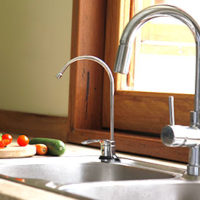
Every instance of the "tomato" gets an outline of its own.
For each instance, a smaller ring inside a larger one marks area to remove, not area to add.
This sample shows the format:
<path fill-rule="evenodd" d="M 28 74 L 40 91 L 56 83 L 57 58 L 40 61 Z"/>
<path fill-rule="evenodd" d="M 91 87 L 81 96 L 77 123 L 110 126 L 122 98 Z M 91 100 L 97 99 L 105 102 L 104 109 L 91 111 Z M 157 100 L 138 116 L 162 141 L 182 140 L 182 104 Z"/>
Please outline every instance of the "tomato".
<path fill-rule="evenodd" d="M 25 179 L 21 178 L 16 178 L 14 179 L 20 182 L 25 182 Z"/>
<path fill-rule="evenodd" d="M 10 134 L 5 134 L 2 136 L 2 140 L 5 140 L 6 145 L 10 144 L 11 143 L 13 138 L 12 137 Z"/>
<path fill-rule="evenodd" d="M 9 144 L 10 144 L 10 140 L 6 139 L 4 139 L 1 141 L 5 147 Z"/>
<path fill-rule="evenodd" d="M 25 146 L 29 144 L 29 138 L 25 135 L 20 135 L 17 139 L 17 143 L 21 146 Z"/>
<path fill-rule="evenodd" d="M 5 140 L 1 140 L 0 143 L 0 148 L 2 148 L 6 147 L 6 143 Z"/>
<path fill-rule="evenodd" d="M 36 147 L 36 153 L 39 155 L 45 155 L 46 154 L 48 149 L 46 145 L 44 144 L 37 144 L 35 145 Z"/>

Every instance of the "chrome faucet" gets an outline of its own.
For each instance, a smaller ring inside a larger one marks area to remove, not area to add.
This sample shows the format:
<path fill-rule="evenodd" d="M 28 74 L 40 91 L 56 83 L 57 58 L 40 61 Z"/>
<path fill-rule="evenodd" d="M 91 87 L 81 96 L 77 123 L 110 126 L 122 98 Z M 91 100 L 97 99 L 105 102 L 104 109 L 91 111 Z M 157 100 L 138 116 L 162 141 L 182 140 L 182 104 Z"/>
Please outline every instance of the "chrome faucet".
<path fill-rule="evenodd" d="M 193 34 L 196 45 L 196 65 L 195 90 L 194 109 L 191 113 L 191 121 L 190 126 L 185 126 L 175 125 L 174 114 L 173 101 L 173 97 L 169 97 L 170 117 L 170 125 L 163 128 L 161 134 L 161 138 L 164 144 L 171 147 L 175 147 L 179 146 L 186 147 L 190 147 L 189 160 L 187 168 L 187 175 L 200 176 L 200 28 L 197 22 L 188 14 L 182 10 L 174 6 L 166 5 L 156 5 L 147 8 L 143 10 L 134 16 L 130 21 L 124 30 L 121 38 L 116 60 L 115 67 L 115 72 L 123 73 L 127 74 L 129 70 L 129 66 L 132 53 L 133 41 L 136 35 L 137 30 L 144 24 L 150 20 L 154 18 L 161 17 L 170 16 L 175 18 L 186 24 Z"/>
<path fill-rule="evenodd" d="M 88 60 L 93 61 L 101 65 L 106 71 L 109 77 L 110 85 L 110 139 L 101 139 L 87 140 L 82 142 L 82 144 L 99 143 L 100 143 L 101 151 L 101 156 L 99 157 L 102 162 L 109 162 L 112 160 L 119 161 L 119 158 L 116 156 L 115 151 L 114 129 L 114 79 L 111 71 L 107 64 L 100 59 L 94 56 L 86 55 L 84 56 L 79 56 L 72 59 L 65 64 L 61 71 L 57 74 L 57 78 L 60 79 L 67 68 L 73 63 L 77 61 L 84 60 Z"/>

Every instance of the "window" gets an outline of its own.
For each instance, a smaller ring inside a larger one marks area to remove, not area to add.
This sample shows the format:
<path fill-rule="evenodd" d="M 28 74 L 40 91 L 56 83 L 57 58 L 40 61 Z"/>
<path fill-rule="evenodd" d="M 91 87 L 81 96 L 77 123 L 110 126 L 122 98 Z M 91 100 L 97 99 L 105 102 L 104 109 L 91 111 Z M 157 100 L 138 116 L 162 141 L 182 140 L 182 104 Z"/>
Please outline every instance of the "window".
<path fill-rule="evenodd" d="M 144 91 L 120 90 L 124 87 L 132 87 L 131 82 L 135 78 L 132 74 L 136 68 L 132 67 L 129 77 L 118 74 L 114 74 L 115 78 L 115 135 L 117 150 L 127 152 L 167 159 L 182 161 L 187 161 L 187 149 L 168 148 L 163 145 L 160 139 L 160 132 L 163 126 L 169 123 L 168 110 L 168 97 L 171 93 L 145 92 Z M 125 0 L 104 0 L 98 1 L 84 0 L 73 0 L 73 7 L 72 50 L 72 57 L 85 54 L 95 55 L 101 58 L 113 69 L 120 37 L 124 28 L 134 13 L 137 5 L 137 1 Z M 73 67 L 70 71 L 70 94 L 69 117 L 69 127 L 68 142 L 79 143 L 84 140 L 88 139 L 109 138 L 109 82 L 107 76 L 103 76 L 104 72 L 101 68 L 93 67 L 94 63 L 84 62 L 76 63 L 77 68 Z M 176 123 L 189 125 L 189 111 L 193 109 L 193 95 L 189 94 L 178 94 L 174 93 L 175 99 Z M 132 66 L 137 62 L 133 54 Z M 142 2 L 150 4 L 152 1 L 147 0 Z M 134 47 L 137 48 L 137 40 Z M 143 33 L 142 37 L 147 36 Z M 144 51 L 146 54 L 146 46 Z"/>
<path fill-rule="evenodd" d="M 170 17 L 166 19 L 160 18 L 150 21 L 144 25 L 137 37 L 134 46 L 133 58 L 129 75 L 116 75 L 116 79 L 117 83 L 116 87 L 115 104 L 115 127 L 120 130 L 124 130 L 148 133 L 151 135 L 160 135 L 161 129 L 167 124 L 169 124 L 168 103 L 168 95 L 175 95 L 175 105 L 176 123 L 188 125 L 189 123 L 189 111 L 193 110 L 194 74 L 195 65 L 194 60 L 195 49 L 193 36 L 185 25 Z M 119 35 L 112 39 L 112 45 L 118 45 L 121 33 L 125 26 L 133 15 L 140 10 L 151 5 L 161 3 L 168 3 L 172 2 L 167 0 L 157 1 L 144 0 L 142 1 L 137 0 L 133 1 L 121 1 L 120 19 L 118 25 L 120 27 L 118 31 Z M 172 1 L 177 3 L 177 7 L 183 0 Z M 108 122 L 107 119 L 104 119 L 104 126 L 107 126 Z M 113 17 L 111 20 L 111 24 L 107 24 L 107 26 L 113 26 Z M 114 65 L 113 61 L 108 64 L 113 67 Z M 115 53 L 112 58 L 114 61 L 116 54 L 116 48 Z M 125 15 L 129 16 L 128 20 Z M 108 47 L 111 42 L 109 40 Z M 181 73 L 181 77 L 177 75 Z M 107 108 L 103 110 L 106 112 Z M 114 30 L 112 34 L 114 36 Z M 180 35 L 182 32 L 182 38 Z M 109 62 L 111 58 L 108 59 Z"/>

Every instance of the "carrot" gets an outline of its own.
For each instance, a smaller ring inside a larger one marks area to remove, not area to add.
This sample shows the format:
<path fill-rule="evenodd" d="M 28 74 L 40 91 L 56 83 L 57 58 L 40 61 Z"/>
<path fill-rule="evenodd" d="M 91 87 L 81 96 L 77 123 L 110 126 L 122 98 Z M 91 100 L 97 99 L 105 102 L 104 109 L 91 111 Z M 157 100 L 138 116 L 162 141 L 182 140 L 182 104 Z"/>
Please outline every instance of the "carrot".
<path fill-rule="evenodd" d="M 36 153 L 39 155 L 45 155 L 46 154 L 48 149 L 46 145 L 44 144 L 36 144 Z"/>

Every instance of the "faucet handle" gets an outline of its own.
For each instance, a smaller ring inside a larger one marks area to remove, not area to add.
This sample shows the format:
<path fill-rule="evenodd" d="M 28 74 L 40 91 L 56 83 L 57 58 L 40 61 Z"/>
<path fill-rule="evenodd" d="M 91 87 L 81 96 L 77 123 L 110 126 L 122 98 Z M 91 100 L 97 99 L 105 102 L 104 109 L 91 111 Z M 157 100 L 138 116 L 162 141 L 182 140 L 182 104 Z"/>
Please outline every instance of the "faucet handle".
<path fill-rule="evenodd" d="M 174 108 L 174 96 L 169 96 L 169 116 L 170 124 L 171 126 L 175 125 L 175 121 Z"/>
<path fill-rule="evenodd" d="M 99 139 L 93 139 L 89 140 L 86 140 L 81 142 L 81 144 L 87 145 L 88 144 L 95 143 L 99 143 L 97 142 L 101 143 L 101 140 Z"/>
<path fill-rule="evenodd" d="M 86 140 L 80 143 L 85 145 L 89 144 L 94 143 L 100 143 L 101 147 L 102 145 L 106 146 L 104 145 L 109 146 L 115 145 L 115 142 L 111 140 L 105 139 L 88 139 L 90 140 Z"/>

